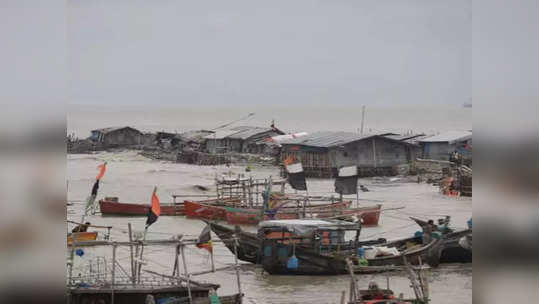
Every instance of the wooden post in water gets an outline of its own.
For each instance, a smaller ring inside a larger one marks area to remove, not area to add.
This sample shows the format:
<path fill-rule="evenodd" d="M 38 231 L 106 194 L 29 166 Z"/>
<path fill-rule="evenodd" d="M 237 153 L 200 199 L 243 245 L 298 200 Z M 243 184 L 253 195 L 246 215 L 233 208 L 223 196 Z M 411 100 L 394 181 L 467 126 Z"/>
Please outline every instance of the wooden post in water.
<path fill-rule="evenodd" d="M 252 209 L 253 205 L 252 190 L 253 181 L 252 177 L 252 175 L 249 180 L 248 194 L 248 198 L 249 202 L 248 204 Z"/>
<path fill-rule="evenodd" d="M 359 192 L 357 188 L 357 183 L 356 185 L 356 208 L 359 208 Z"/>
<path fill-rule="evenodd" d="M 345 304 L 345 300 L 346 292 L 344 289 L 341 294 L 341 298 L 340 302 L 341 304 Z"/>
<path fill-rule="evenodd" d="M 143 241 L 144 243 L 147 233 L 148 228 L 147 225 L 144 231 L 144 234 L 143 239 L 141 243 L 140 255 L 138 265 L 137 271 L 138 281 L 140 284 L 140 275 L 142 266 L 142 262 L 144 246 L 144 245 Z"/>
<path fill-rule="evenodd" d="M 373 148 L 373 159 L 374 163 L 373 163 L 375 170 L 377 167 L 377 163 L 376 152 L 376 148 L 375 139 L 373 136 L 372 140 Z"/>
<path fill-rule="evenodd" d="M 184 270 L 184 276 L 187 277 L 187 285 L 188 293 L 189 303 L 192 303 L 192 300 L 190 278 L 191 275 L 188 272 L 187 264 L 186 261 L 184 247 L 186 246 L 183 244 L 181 244 L 180 247 L 183 264 Z"/>
<path fill-rule="evenodd" d="M 238 292 L 240 295 L 240 297 L 242 293 L 241 286 L 240 277 L 238 260 L 237 255 L 237 238 L 235 234 L 234 236 L 234 249 L 235 267 L 237 280 Z"/>
<path fill-rule="evenodd" d="M 112 247 L 112 261 L 111 280 L 111 304 L 114 304 L 114 294 L 115 278 L 116 260 L 116 254 L 117 244 L 115 243 L 113 243 Z"/>
<path fill-rule="evenodd" d="M 135 268 L 133 252 L 133 245 L 130 244 L 130 255 L 131 273 L 131 280 L 134 285 L 135 283 Z M 132 236 L 132 228 L 131 223 L 128 223 L 129 241 L 131 243 L 133 239 Z"/>
<path fill-rule="evenodd" d="M 72 276 L 74 260 L 74 250 L 75 252 L 74 246 L 71 246 L 70 253 L 69 273 L 69 283 L 71 286 L 72 282 Z"/>
<path fill-rule="evenodd" d="M 175 253 L 175 259 L 174 263 L 172 276 L 178 276 L 178 278 L 180 274 L 179 271 L 179 246 L 176 246 Z"/>
<path fill-rule="evenodd" d="M 255 188 L 256 186 L 255 190 L 256 204 L 258 207 L 259 205 L 259 190 L 258 183 L 259 182 L 255 181 Z"/>

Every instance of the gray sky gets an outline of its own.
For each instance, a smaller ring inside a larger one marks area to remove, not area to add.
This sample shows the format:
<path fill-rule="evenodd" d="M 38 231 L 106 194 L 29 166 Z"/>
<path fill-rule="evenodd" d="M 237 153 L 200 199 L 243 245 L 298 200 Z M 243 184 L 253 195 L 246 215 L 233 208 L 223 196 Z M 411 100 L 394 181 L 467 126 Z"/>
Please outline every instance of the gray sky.
<path fill-rule="evenodd" d="M 471 98 L 471 1 L 450 0 L 397 1 L 301 1 L 278 0 L 270 1 L 235 0 L 228 1 L 128 0 L 74 0 L 69 2 L 68 20 L 69 72 L 72 104 L 115 105 L 213 106 L 218 104 L 245 105 L 271 103 L 280 106 L 292 104 L 346 105 L 369 104 L 462 104 Z"/>

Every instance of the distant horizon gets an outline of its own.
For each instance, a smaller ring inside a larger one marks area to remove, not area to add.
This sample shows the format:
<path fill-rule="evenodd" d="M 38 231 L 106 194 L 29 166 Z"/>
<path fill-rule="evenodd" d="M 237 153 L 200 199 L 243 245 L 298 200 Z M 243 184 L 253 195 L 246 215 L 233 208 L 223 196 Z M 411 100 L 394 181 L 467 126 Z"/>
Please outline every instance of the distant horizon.
<path fill-rule="evenodd" d="M 269 126 L 274 119 L 276 127 L 286 132 L 296 132 L 337 131 L 358 132 L 361 126 L 361 106 L 351 107 L 320 106 L 318 107 L 284 106 L 262 107 L 258 106 L 246 107 L 184 107 L 140 106 L 116 106 L 70 106 L 67 115 L 67 130 L 69 134 L 74 132 L 78 138 L 84 138 L 88 136 L 90 130 L 107 127 L 132 126 L 144 132 L 164 131 L 181 133 L 187 131 L 204 129 L 209 130 L 244 117 L 253 111 L 255 115 L 233 125 Z M 472 109 L 459 106 L 436 105 L 418 106 L 406 105 L 408 106 L 366 106 L 365 125 L 364 129 L 366 134 L 370 130 L 377 132 L 393 132 L 401 134 L 409 132 L 431 134 L 452 130 L 467 130 L 472 129 Z"/>

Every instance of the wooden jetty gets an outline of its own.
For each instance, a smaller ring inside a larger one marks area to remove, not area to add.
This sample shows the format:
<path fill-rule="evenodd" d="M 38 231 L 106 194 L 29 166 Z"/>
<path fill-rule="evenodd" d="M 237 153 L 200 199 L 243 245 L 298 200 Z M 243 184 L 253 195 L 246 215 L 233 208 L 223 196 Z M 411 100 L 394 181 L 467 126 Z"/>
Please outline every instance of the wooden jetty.
<path fill-rule="evenodd" d="M 346 259 L 347 269 L 351 279 L 350 283 L 348 304 L 403 304 L 407 303 L 420 304 L 425 304 L 429 303 L 428 266 L 423 266 L 420 262 L 419 266 L 412 266 L 403 255 L 402 270 L 405 270 L 411 283 L 410 287 L 414 290 L 415 298 L 404 298 L 402 293 L 396 296 L 389 286 L 389 277 L 386 278 L 386 288 L 380 288 L 376 282 L 369 282 L 369 289 L 360 289 L 356 275 L 354 273 L 354 268 L 351 259 Z M 341 303 L 345 304 L 345 291 L 342 291 Z"/>
<path fill-rule="evenodd" d="M 68 246 L 67 303 L 73 304 L 94 303 L 104 304 L 151 303 L 213 303 L 212 298 L 218 298 L 221 304 L 242 304 L 242 296 L 238 260 L 234 258 L 234 265 L 219 269 L 214 268 L 212 256 L 212 269 L 195 273 L 189 271 L 185 250 L 186 246 L 195 246 L 198 240 L 194 239 L 184 239 L 181 235 L 172 239 L 152 240 L 134 240 L 118 242 L 109 240 L 83 241 L 72 241 Z M 143 269 L 144 260 L 143 256 L 144 248 L 149 248 L 155 246 L 170 248 L 175 257 L 171 275 L 160 273 L 147 269 Z M 235 269 L 238 289 L 237 293 L 232 295 L 217 297 L 216 292 L 220 285 L 218 284 L 198 282 L 192 277 L 229 268 Z M 75 254 L 81 254 L 81 249 L 86 250 L 93 247 L 110 247 L 112 257 L 109 263 L 103 258 L 92 264 L 90 270 L 82 275 L 73 276 L 73 266 Z M 117 251 L 120 247 L 129 248 L 130 254 L 130 262 L 128 268 L 118 262 Z M 131 228 L 129 224 L 130 239 L 132 239 Z"/>

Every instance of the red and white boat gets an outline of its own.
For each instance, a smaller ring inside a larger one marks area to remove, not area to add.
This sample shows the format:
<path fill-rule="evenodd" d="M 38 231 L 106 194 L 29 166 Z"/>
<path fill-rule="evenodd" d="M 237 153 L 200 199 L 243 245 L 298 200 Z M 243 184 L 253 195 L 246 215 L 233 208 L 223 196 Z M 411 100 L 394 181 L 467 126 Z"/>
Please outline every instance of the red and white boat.
<path fill-rule="evenodd" d="M 99 201 L 100 210 L 103 215 L 128 216 L 147 216 L 149 212 L 150 206 L 149 204 L 126 203 L 118 202 L 117 199 L 106 198 Z M 161 203 L 161 216 L 179 216 L 184 215 L 184 202 L 180 203 Z"/>
<path fill-rule="evenodd" d="M 185 215 L 189 218 L 205 219 L 212 220 L 226 220 L 226 212 L 225 207 L 231 205 L 229 206 L 234 206 L 240 204 L 240 199 L 233 198 L 231 199 L 217 199 L 198 201 L 184 200 L 184 211 Z"/>
<path fill-rule="evenodd" d="M 374 226 L 378 225 L 381 209 L 381 205 L 377 205 L 357 208 L 346 208 L 352 203 L 348 201 L 309 207 L 304 209 L 300 208 L 282 208 L 271 218 L 266 215 L 262 215 L 262 209 L 225 207 L 226 213 L 226 220 L 228 224 L 237 225 L 235 224 L 252 225 L 256 225 L 261 221 L 273 219 L 277 220 L 288 219 L 315 218 L 321 219 L 324 218 L 334 218 L 355 216 L 363 220 L 363 226 Z"/>

